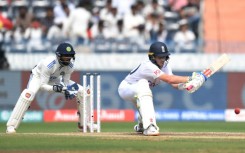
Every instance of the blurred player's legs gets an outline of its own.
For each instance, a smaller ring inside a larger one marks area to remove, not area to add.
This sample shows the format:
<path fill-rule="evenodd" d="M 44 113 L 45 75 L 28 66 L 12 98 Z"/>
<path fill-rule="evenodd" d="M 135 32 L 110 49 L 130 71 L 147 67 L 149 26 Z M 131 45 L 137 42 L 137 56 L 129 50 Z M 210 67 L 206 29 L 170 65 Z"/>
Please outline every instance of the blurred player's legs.
<path fill-rule="evenodd" d="M 6 133 L 13 133 L 17 132 L 15 131 L 18 127 L 23 118 L 26 111 L 30 105 L 32 101 L 34 98 L 35 94 L 31 91 L 27 89 L 25 89 L 21 94 L 19 98 L 11 115 L 7 123 L 7 128 Z"/>
<path fill-rule="evenodd" d="M 153 102 L 152 93 L 149 87 L 148 81 L 144 79 L 142 79 L 138 81 L 137 86 L 137 108 L 142 119 L 144 131 L 143 134 L 146 135 L 159 135 L 159 129 L 156 124 L 155 112 L 154 109 Z"/>
<path fill-rule="evenodd" d="M 15 131 L 18 127 L 22 120 L 26 111 L 29 107 L 31 103 L 35 97 L 35 95 L 39 89 L 40 87 L 40 78 L 35 76 L 36 75 L 30 75 L 30 78 L 27 87 L 27 89 L 23 90 L 23 91 L 20 96 L 9 119 L 7 123 L 7 128 L 6 133 L 13 133 L 17 132 Z"/>
<path fill-rule="evenodd" d="M 152 97 L 152 93 L 149 87 L 148 81 L 146 80 L 140 80 L 138 83 L 134 84 L 130 84 L 125 81 L 122 81 L 118 89 L 119 95 L 126 101 L 131 101 L 137 108 L 139 113 L 139 117 L 138 124 L 134 128 L 136 132 L 143 132 L 143 134 L 148 135 L 159 135 L 159 129 L 156 124 L 155 114 Z"/>

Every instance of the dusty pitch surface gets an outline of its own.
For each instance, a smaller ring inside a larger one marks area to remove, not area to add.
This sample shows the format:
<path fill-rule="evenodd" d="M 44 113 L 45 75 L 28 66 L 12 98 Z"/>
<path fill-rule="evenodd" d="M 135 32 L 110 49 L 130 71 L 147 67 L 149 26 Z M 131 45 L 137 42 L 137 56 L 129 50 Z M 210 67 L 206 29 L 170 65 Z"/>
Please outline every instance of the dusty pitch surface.
<path fill-rule="evenodd" d="M 168 132 L 160 133 L 160 135 L 158 136 L 145 136 L 141 134 L 124 132 L 111 132 L 91 133 L 87 133 L 74 132 L 70 133 L 26 133 L 16 134 L 19 135 L 42 135 L 59 136 L 63 136 L 88 137 L 97 137 L 103 139 L 121 139 L 136 140 L 140 139 L 141 140 L 157 140 L 178 139 L 178 138 L 183 139 L 183 138 L 190 139 L 194 138 L 198 139 L 202 138 L 228 139 L 245 139 L 245 133 L 239 133 L 219 132 Z"/>

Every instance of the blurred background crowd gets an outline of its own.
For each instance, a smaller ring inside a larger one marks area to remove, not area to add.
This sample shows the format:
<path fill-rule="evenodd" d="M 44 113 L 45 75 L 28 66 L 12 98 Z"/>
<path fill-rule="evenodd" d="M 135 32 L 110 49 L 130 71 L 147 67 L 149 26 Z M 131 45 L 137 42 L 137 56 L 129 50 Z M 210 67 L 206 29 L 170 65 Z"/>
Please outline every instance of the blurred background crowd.
<path fill-rule="evenodd" d="M 146 52 L 151 42 L 160 41 L 167 43 L 171 51 L 179 53 L 182 52 L 199 52 L 198 46 L 202 39 L 200 35 L 200 0 L 0 0 L 0 27 L 1 31 L 0 36 L 1 45 L 5 52 L 21 52 L 25 53 L 46 52 L 52 52 L 61 41 L 69 41 L 77 47 L 79 52 L 96 52 L 103 53 L 118 52 L 122 53 L 141 52 Z"/>

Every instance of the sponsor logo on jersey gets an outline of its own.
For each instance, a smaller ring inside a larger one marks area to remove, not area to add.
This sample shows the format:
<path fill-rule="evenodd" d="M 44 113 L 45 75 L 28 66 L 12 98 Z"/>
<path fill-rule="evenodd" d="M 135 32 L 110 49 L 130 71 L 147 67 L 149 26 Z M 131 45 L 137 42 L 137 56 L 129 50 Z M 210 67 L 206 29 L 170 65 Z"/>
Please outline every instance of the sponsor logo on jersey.
<path fill-rule="evenodd" d="M 55 76 L 50 76 L 50 80 L 54 80 L 58 78 Z"/>
<path fill-rule="evenodd" d="M 159 70 L 158 70 L 154 71 L 155 76 L 156 75 L 158 75 L 162 72 Z"/>
<path fill-rule="evenodd" d="M 154 87 L 156 84 L 154 82 L 148 81 L 150 87 Z"/>
<path fill-rule="evenodd" d="M 31 94 L 30 93 L 26 93 L 25 96 L 26 98 L 30 98 L 31 96 Z"/>

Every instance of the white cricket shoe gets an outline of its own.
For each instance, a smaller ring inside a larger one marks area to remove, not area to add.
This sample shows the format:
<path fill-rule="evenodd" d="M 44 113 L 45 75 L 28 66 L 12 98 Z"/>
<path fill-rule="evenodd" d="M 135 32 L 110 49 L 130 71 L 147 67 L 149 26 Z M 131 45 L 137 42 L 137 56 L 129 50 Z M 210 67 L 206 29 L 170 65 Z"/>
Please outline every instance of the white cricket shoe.
<path fill-rule="evenodd" d="M 144 130 L 143 134 L 146 136 L 157 136 L 161 133 L 159 133 L 159 128 L 155 125 L 151 124 L 148 128 Z"/>
<path fill-rule="evenodd" d="M 83 126 L 80 125 L 80 123 L 78 123 L 78 130 L 79 132 L 83 132 Z M 97 124 L 94 124 L 93 126 L 93 130 L 96 131 L 97 131 L 98 128 Z M 87 125 L 87 128 L 90 133 L 91 127 L 90 129 L 90 125 L 91 124 Z"/>
<path fill-rule="evenodd" d="M 16 131 L 14 127 L 12 126 L 8 126 L 6 132 L 7 134 L 11 134 L 16 133 Z"/>
<path fill-rule="evenodd" d="M 143 133 L 144 131 L 143 124 L 141 123 L 137 124 L 134 126 L 134 128 L 135 132 L 139 133 Z"/>

